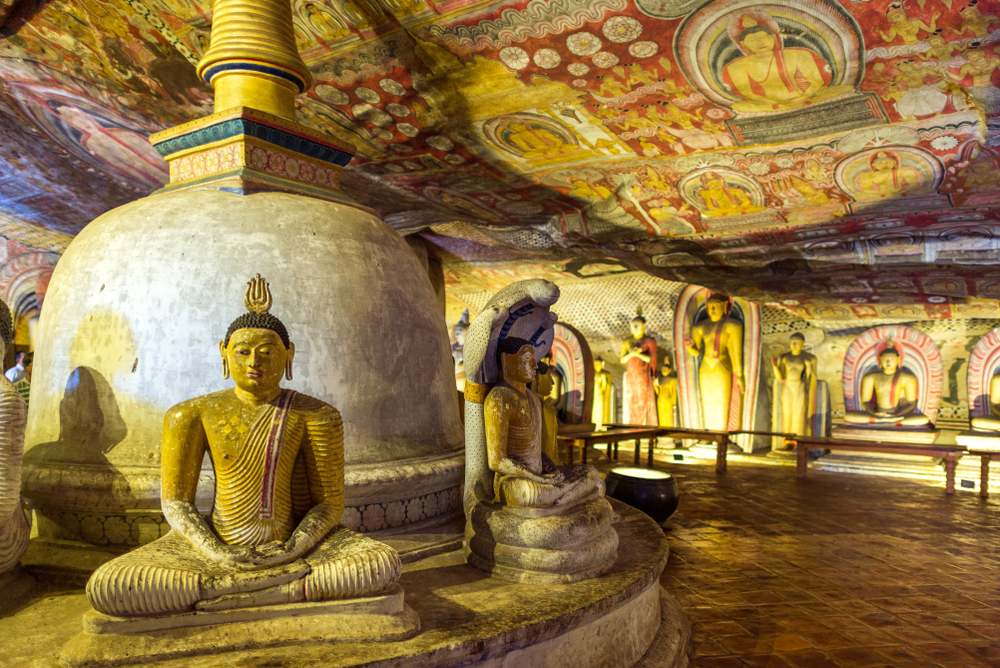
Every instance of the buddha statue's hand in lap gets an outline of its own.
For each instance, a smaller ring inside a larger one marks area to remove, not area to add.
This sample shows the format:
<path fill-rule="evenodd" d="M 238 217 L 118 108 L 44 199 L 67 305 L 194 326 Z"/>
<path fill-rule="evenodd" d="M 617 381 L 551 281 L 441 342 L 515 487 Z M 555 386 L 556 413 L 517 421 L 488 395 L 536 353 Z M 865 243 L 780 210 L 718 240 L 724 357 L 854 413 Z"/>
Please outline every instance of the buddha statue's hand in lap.
<path fill-rule="evenodd" d="M 502 379 L 488 394 L 485 401 L 485 427 L 489 468 L 494 472 L 494 487 L 495 501 L 509 506 L 535 508 L 567 504 L 604 488 L 603 482 L 594 468 L 586 466 L 556 466 L 542 451 L 542 411 L 539 399 L 528 387 L 536 375 L 535 349 L 532 343 L 510 336 L 500 343 L 497 354 Z"/>
<path fill-rule="evenodd" d="M 249 312 L 233 322 L 220 346 L 225 378 L 231 375 L 237 387 L 184 401 L 167 411 L 162 438 L 162 508 L 173 532 L 102 566 L 88 582 L 87 594 L 96 610 L 112 615 L 161 614 L 201 609 L 208 610 L 374 595 L 393 590 L 401 572 L 400 558 L 391 548 L 338 526 L 343 511 L 344 481 L 343 427 L 339 412 L 325 402 L 279 387 L 283 373 L 290 377 L 295 349 L 282 322 L 268 313 L 271 299 L 267 284 L 258 276 L 249 283 L 245 303 Z M 195 494 L 205 451 L 211 458 L 216 478 L 215 499 L 209 523 L 195 507 Z"/>
<path fill-rule="evenodd" d="M 844 421 L 855 424 L 875 424 L 911 426 L 928 425 L 929 419 L 917 410 L 917 377 L 910 371 L 900 366 L 900 354 L 890 343 L 878 356 L 879 369 L 867 373 L 862 377 L 860 391 L 860 400 L 863 411 L 847 411 Z"/>

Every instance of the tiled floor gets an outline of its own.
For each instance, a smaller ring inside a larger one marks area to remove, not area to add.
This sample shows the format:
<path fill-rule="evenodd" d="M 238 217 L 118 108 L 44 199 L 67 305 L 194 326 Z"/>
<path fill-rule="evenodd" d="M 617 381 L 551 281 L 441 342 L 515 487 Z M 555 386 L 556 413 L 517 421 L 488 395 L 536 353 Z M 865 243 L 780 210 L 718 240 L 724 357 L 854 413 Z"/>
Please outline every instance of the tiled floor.
<path fill-rule="evenodd" d="M 895 478 L 816 472 L 805 482 L 796 481 L 794 468 L 731 464 L 727 475 L 717 476 L 710 465 L 681 465 L 658 462 L 656 467 L 671 471 L 679 480 L 682 497 L 680 509 L 667 525 L 672 553 L 661 582 L 678 597 L 693 621 L 695 668 L 751 666 L 821 668 L 827 666 L 1000 666 L 1000 495 L 984 502 L 969 492 L 946 497 L 942 489 Z"/>

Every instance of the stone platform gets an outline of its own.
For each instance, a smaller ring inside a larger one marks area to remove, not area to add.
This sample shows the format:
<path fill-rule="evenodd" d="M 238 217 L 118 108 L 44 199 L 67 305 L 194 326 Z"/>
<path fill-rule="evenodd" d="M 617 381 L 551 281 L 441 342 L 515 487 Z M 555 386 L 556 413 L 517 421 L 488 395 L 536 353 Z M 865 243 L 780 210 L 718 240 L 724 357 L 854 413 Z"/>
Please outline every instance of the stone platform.
<path fill-rule="evenodd" d="M 995 432 L 972 430 L 961 432 L 956 437 L 956 442 L 961 445 L 965 446 L 971 450 L 984 451 L 993 451 L 1000 452 L 1000 432 Z"/>
<path fill-rule="evenodd" d="M 223 653 L 142 663 L 155 668 L 257 668 L 279 666 L 338 668 L 363 665 L 367 668 L 489 666 L 559 667 L 681 668 L 688 665 L 689 622 L 674 598 L 660 587 L 658 579 L 669 555 L 666 536 L 652 520 L 632 508 L 611 500 L 621 520 L 614 525 L 621 544 L 613 569 L 606 575 L 570 585 L 525 585 L 494 579 L 466 565 L 460 549 L 407 562 L 401 581 L 406 603 L 420 617 L 420 632 L 408 640 L 376 643 L 341 642 L 249 649 L 234 646 Z M 82 618 L 91 609 L 81 589 L 55 591 L 43 581 L 37 593 L 0 622 L 0 637 L 20 639 L 6 645 L 4 665 L 13 668 L 57 667 L 64 644 L 83 629 Z M 434 549 L 424 540 L 411 540 L 412 548 L 426 555 Z"/>
<path fill-rule="evenodd" d="M 894 425 L 883 428 L 875 428 L 869 425 L 858 425 L 842 424 L 833 428 L 831 438 L 879 442 L 931 444 L 937 439 L 938 433 L 933 427 L 907 427 Z M 905 455 L 881 455 L 893 457 L 905 457 Z"/>

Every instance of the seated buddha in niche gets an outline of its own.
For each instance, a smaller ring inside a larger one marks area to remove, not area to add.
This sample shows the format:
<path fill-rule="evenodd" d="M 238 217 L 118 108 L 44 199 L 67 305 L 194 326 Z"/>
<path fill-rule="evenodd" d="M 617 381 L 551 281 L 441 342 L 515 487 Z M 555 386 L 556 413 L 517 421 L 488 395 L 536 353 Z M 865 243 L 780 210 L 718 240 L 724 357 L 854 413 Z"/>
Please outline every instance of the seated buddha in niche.
<path fill-rule="evenodd" d="M 976 430 L 995 431 L 1000 431 L 1000 375 L 994 375 L 991 379 L 989 385 L 989 415 L 973 417 L 971 420 L 971 427 Z"/>
<path fill-rule="evenodd" d="M 508 337 L 499 344 L 497 355 L 502 379 L 485 397 L 485 429 L 489 467 L 494 473 L 494 493 L 496 502 L 518 507 L 539 508 L 567 504 L 596 490 L 603 492 L 604 484 L 595 468 L 589 467 L 556 466 L 543 451 L 543 422 L 542 407 L 537 395 L 528 389 L 537 372 L 534 344 L 515 337 Z"/>
<path fill-rule="evenodd" d="M 886 347 L 878 356 L 878 369 L 866 373 L 862 378 L 860 388 L 860 402 L 863 410 L 846 412 L 845 421 L 854 424 L 870 424 L 912 426 L 920 426 L 929 424 L 929 418 L 921 413 L 917 408 L 917 378 L 914 373 L 902 367 L 900 354 L 890 340 Z"/>
<path fill-rule="evenodd" d="M 295 349 L 282 322 L 268 312 L 272 301 L 267 284 L 259 275 L 250 281 L 244 301 L 249 312 L 234 320 L 220 345 L 224 378 L 233 377 L 236 387 L 185 401 L 168 410 L 163 429 L 161 461 L 163 511 L 173 530 L 166 536 L 111 561 L 97 570 L 88 583 L 87 595 L 96 610 L 114 616 L 167 614 L 378 595 L 394 589 L 401 572 L 401 560 L 392 548 L 338 526 L 344 507 L 344 457 L 342 420 L 337 409 L 317 399 L 279 387 L 283 372 L 290 380 Z M 195 493 L 204 453 L 209 452 L 216 478 L 215 502 L 208 522 L 195 507 Z"/>
<path fill-rule="evenodd" d="M 830 66 L 817 53 L 805 48 L 785 48 L 773 20 L 768 16 L 745 14 L 738 18 L 739 31 L 736 41 L 740 49 L 745 55 L 730 62 L 723 69 L 723 82 L 729 92 L 744 99 L 731 105 L 735 111 L 754 113 L 790 110 L 850 93 L 854 88 L 849 85 L 831 86 Z"/>
<path fill-rule="evenodd" d="M 763 206 L 754 205 L 746 192 L 742 188 L 729 186 L 722 177 L 715 173 L 708 173 L 701 176 L 702 187 L 698 192 L 703 204 L 702 214 L 709 217 L 717 217 L 741 215 L 763 210 Z"/>

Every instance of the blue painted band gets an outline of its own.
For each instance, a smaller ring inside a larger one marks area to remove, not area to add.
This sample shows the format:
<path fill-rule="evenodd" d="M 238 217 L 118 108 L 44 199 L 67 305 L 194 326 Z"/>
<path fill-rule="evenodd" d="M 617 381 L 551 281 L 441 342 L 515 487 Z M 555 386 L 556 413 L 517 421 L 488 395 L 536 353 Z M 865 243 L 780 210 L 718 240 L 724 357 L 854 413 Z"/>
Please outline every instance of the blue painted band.
<path fill-rule="evenodd" d="M 256 63 L 246 62 L 227 62 L 214 65 L 203 72 L 203 77 L 206 82 L 210 84 L 213 78 L 224 72 L 233 71 L 244 71 L 255 72 L 284 79 L 296 85 L 300 94 L 305 91 L 305 81 L 301 78 L 284 70 Z"/>

